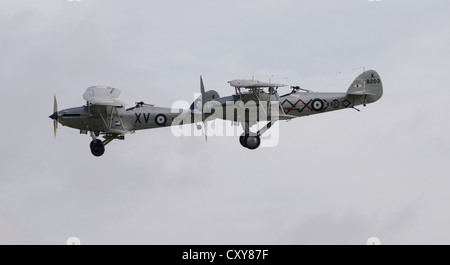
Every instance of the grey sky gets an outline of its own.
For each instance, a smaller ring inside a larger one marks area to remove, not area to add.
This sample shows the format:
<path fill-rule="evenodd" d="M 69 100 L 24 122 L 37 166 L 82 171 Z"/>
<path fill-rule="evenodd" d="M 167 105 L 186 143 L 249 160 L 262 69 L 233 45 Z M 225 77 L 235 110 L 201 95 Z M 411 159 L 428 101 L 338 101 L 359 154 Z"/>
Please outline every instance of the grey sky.
<path fill-rule="evenodd" d="M 392 0 L 369 2 L 364 0 L 316 1 L 196 1 L 84 0 L 78 3 L 60 0 L 3 0 L 0 4 L 0 83 L 3 93 L 0 102 L 3 123 L 0 176 L 0 244 L 64 244 L 67 238 L 77 236 L 85 244 L 363 244 L 369 237 L 378 236 L 384 244 L 450 244 L 448 203 L 450 199 L 449 128 L 447 110 L 450 31 L 449 2 Z M 217 90 L 222 96 L 233 93 L 226 81 L 238 78 L 254 78 L 298 85 L 312 90 L 344 92 L 362 69 L 352 70 L 363 66 L 379 71 L 384 85 L 384 98 L 359 112 L 348 110 L 297 119 L 280 125 L 281 138 L 278 147 L 250 151 L 242 148 L 236 137 L 212 137 L 205 143 L 202 137 L 173 137 L 170 129 L 142 131 L 107 146 L 106 154 L 98 160 L 89 153 L 89 137 L 61 126 L 55 142 L 49 117 L 52 111 L 53 95 L 57 95 L 60 109 L 84 104 L 82 95 L 88 86 L 107 85 L 122 89 L 121 100 L 131 105 L 138 100 L 169 107 L 177 100 L 193 101 L 194 92 L 199 92 L 199 74 L 203 75 L 206 88 Z"/>

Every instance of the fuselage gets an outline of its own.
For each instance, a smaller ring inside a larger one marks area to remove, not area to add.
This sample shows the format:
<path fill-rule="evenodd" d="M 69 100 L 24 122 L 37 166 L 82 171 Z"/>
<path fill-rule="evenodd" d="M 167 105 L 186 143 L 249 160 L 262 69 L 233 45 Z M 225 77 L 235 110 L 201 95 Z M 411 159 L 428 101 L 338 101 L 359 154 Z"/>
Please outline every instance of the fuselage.
<path fill-rule="evenodd" d="M 100 132 L 118 134 L 140 130 L 171 126 L 174 118 L 180 115 L 182 111 L 159 107 L 149 106 L 144 106 L 132 109 L 109 107 L 98 108 L 95 106 L 84 106 L 63 110 L 58 112 L 58 120 L 62 125 L 81 130 L 86 131 Z"/>
<path fill-rule="evenodd" d="M 364 103 L 364 98 L 361 96 L 350 96 L 345 93 L 333 93 L 311 92 L 293 92 L 279 97 L 279 102 L 282 108 L 279 111 L 280 116 L 286 115 L 298 117 L 307 116 L 337 110 L 350 108 Z M 243 103 L 253 99 L 258 107 L 260 102 L 253 98 L 254 94 L 248 93 L 250 94 L 235 95 L 218 99 L 217 101 L 223 105 L 227 102 L 232 102 L 236 103 L 242 99 Z M 275 95 L 270 95 L 267 93 L 263 93 L 258 96 L 263 100 L 264 106 L 269 100 L 273 101 L 277 99 Z"/>
<path fill-rule="evenodd" d="M 280 97 L 280 103 L 283 108 L 284 114 L 289 115 L 301 117 L 302 116 L 306 116 L 328 112 L 338 110 L 350 108 L 363 103 L 363 100 L 353 96 L 349 96 L 345 93 L 330 93 L 308 92 L 302 92 L 298 93 L 293 93 Z"/>

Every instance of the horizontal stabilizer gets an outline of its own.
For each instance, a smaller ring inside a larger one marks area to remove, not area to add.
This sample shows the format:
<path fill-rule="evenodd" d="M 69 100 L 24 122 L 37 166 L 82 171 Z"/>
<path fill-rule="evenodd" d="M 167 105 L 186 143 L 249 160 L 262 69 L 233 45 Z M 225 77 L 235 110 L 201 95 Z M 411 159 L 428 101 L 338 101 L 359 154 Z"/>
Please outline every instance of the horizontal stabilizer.
<path fill-rule="evenodd" d="M 370 96 L 376 96 L 376 94 L 364 92 L 365 91 L 355 91 L 353 92 L 347 93 L 347 95 L 356 96 L 365 96 L 363 95 Z"/>

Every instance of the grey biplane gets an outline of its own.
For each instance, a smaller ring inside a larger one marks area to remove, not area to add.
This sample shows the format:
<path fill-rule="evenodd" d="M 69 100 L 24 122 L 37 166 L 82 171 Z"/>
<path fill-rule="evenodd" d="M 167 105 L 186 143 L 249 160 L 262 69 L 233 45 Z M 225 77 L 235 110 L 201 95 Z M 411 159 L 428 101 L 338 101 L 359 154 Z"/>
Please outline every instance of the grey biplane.
<path fill-rule="evenodd" d="M 241 124 L 244 132 L 239 138 L 241 145 L 246 148 L 253 150 L 259 147 L 261 143 L 261 136 L 276 122 L 280 120 L 290 120 L 294 118 L 344 109 L 353 108 L 357 110 L 355 106 L 372 103 L 380 99 L 383 93 L 381 78 L 376 71 L 370 70 L 362 73 L 356 78 L 345 93 L 332 93 L 314 92 L 292 85 L 289 93 L 279 96 L 278 89 L 286 85 L 250 80 L 235 80 L 227 82 L 236 90 L 232 96 L 220 97 L 215 90 L 205 91 L 203 81 L 200 76 L 201 96 L 192 103 L 190 109 L 183 110 L 159 107 L 141 102 L 137 102 L 133 108 L 125 108 L 125 104 L 118 100 L 121 91 L 115 88 L 102 86 L 89 87 L 83 95 L 86 105 L 58 111 L 56 97 L 54 97 L 54 108 L 53 113 L 50 117 L 54 123 L 54 134 L 56 138 L 58 123 L 79 130 L 83 134 L 89 134 L 92 138 L 90 145 L 91 153 L 95 156 L 102 156 L 105 151 L 105 146 L 115 139 L 124 140 L 127 133 L 133 133 L 138 130 L 158 128 L 193 123 L 197 123 L 199 128 L 207 128 L 206 122 L 216 119 L 224 119 Z M 250 127 L 260 122 L 267 122 L 265 126 L 256 132 L 251 132 Z M 250 108 L 248 103 L 254 103 Z M 219 112 L 213 110 L 223 110 Z"/>

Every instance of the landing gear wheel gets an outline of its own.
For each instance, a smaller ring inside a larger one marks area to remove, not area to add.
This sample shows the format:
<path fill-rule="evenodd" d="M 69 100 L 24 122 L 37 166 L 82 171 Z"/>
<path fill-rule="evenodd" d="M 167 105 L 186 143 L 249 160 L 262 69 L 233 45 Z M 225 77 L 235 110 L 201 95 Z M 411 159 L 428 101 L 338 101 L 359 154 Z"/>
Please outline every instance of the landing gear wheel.
<path fill-rule="evenodd" d="M 102 141 L 98 139 L 91 141 L 90 145 L 90 149 L 93 149 L 96 144 L 102 144 Z"/>
<path fill-rule="evenodd" d="M 256 149 L 260 146 L 261 142 L 261 140 L 259 136 L 241 135 L 239 139 L 242 146 L 251 150 L 255 150 Z"/>
<path fill-rule="evenodd" d="M 246 136 L 244 140 L 245 140 L 247 148 L 251 150 L 253 150 L 257 149 L 260 145 L 261 144 L 261 140 L 259 136 Z"/>
<path fill-rule="evenodd" d="M 97 139 L 91 142 L 90 145 L 91 152 L 94 156 L 99 157 L 103 155 L 105 151 L 105 148 L 102 141 Z"/>
<path fill-rule="evenodd" d="M 239 138 L 240 143 L 243 147 L 247 148 L 245 139 L 246 135 L 244 134 L 242 134 Z"/>

